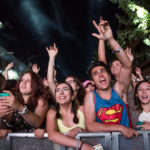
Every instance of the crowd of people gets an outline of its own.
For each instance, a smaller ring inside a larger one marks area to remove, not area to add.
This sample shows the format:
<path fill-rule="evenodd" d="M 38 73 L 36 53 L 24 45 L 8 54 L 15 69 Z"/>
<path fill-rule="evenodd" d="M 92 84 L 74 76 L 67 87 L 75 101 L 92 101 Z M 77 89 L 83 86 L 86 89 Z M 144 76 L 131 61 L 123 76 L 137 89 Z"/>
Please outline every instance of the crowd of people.
<path fill-rule="evenodd" d="M 77 77 L 70 75 L 67 76 L 64 81 L 58 82 L 56 78 L 55 59 L 59 50 L 54 42 L 54 45 L 46 48 L 49 58 L 47 74 L 47 79 L 42 80 L 38 73 L 40 69 L 36 64 L 33 65 L 31 71 L 28 71 L 21 76 L 20 80 L 12 82 L 8 79 L 8 70 L 13 67 L 13 63 L 8 64 L 5 70 L 4 76 L 0 74 L 0 90 L 2 94 L 0 97 L 0 138 L 6 138 L 7 134 L 11 132 L 34 132 L 35 137 L 39 138 L 43 138 L 45 133 L 47 131 L 49 140 L 55 143 L 66 146 L 72 147 L 83 150 L 94 150 L 93 146 L 81 141 L 76 140 L 75 137 L 79 132 L 113 132 L 118 131 L 122 133 L 125 138 L 138 137 L 138 130 L 150 130 L 150 81 L 143 78 L 140 68 L 136 67 L 136 75 L 132 75 L 132 62 L 134 58 L 129 47 L 125 51 L 115 39 L 114 40 L 113 34 L 108 22 L 100 18 L 99 25 L 93 20 L 93 24 L 99 33 L 95 33 L 91 34 L 99 40 L 98 49 L 98 61 L 92 62 L 88 69 L 89 80 L 88 79 L 82 83 Z M 109 45 L 112 50 L 111 53 L 117 57 L 112 62 L 108 62 L 105 54 L 105 41 Z"/>

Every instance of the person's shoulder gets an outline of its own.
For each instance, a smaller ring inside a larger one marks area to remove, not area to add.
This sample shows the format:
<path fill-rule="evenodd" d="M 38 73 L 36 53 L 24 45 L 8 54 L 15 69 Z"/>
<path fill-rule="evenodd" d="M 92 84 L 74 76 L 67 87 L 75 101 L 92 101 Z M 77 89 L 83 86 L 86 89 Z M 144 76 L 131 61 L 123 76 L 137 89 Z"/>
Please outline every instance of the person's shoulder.
<path fill-rule="evenodd" d="M 47 115 L 47 116 L 51 116 L 55 117 L 56 115 L 56 110 L 53 108 L 52 108 L 48 110 Z"/>
<path fill-rule="evenodd" d="M 43 106 L 48 105 L 48 102 L 41 97 L 38 99 L 38 104 L 39 106 Z"/>
<path fill-rule="evenodd" d="M 82 112 L 84 112 L 84 106 L 82 105 L 81 107 L 80 105 L 78 109 Z"/>

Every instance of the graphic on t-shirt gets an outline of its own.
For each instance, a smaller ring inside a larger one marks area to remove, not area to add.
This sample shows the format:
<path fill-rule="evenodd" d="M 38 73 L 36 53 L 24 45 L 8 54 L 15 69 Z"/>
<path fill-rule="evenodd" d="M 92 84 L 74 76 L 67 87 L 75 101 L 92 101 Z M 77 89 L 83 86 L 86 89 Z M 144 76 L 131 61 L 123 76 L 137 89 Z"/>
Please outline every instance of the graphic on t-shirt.
<path fill-rule="evenodd" d="M 97 114 L 96 114 L 99 119 L 105 124 L 113 125 L 114 124 L 120 124 L 121 120 L 122 113 L 123 109 L 123 106 L 119 104 L 116 104 L 112 106 L 108 108 L 109 107 L 105 108 L 100 108 L 97 112 Z"/>

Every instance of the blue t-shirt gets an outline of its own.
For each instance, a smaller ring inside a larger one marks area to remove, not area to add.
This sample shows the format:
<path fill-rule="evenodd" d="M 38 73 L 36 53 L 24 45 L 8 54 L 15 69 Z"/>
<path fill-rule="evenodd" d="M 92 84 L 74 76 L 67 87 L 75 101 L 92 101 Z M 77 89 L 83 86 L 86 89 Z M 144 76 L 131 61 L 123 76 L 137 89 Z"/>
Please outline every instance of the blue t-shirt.
<path fill-rule="evenodd" d="M 100 97 L 97 93 L 95 89 L 94 92 L 95 107 L 96 115 L 96 121 L 102 123 L 110 125 L 113 125 L 118 124 L 123 125 L 127 127 L 129 127 L 129 120 L 128 115 L 126 109 L 126 107 L 124 103 L 118 94 L 112 88 L 112 95 L 110 99 L 109 100 L 105 100 Z"/>

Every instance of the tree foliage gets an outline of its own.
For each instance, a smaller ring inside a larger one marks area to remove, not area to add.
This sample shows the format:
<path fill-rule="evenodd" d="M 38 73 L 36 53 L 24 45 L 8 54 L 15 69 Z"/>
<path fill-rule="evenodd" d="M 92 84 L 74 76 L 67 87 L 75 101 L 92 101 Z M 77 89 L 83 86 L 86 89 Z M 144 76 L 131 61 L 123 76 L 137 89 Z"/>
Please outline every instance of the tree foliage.
<path fill-rule="evenodd" d="M 118 19 L 119 23 L 119 24 L 117 32 L 117 39 L 122 46 L 127 47 L 125 46 L 130 46 L 136 52 L 136 56 L 137 58 L 141 58 L 146 56 L 147 58 L 150 57 L 150 1 L 144 0 L 109 0 L 113 3 L 117 4 L 119 9 L 118 15 L 117 13 L 116 15 Z"/>

